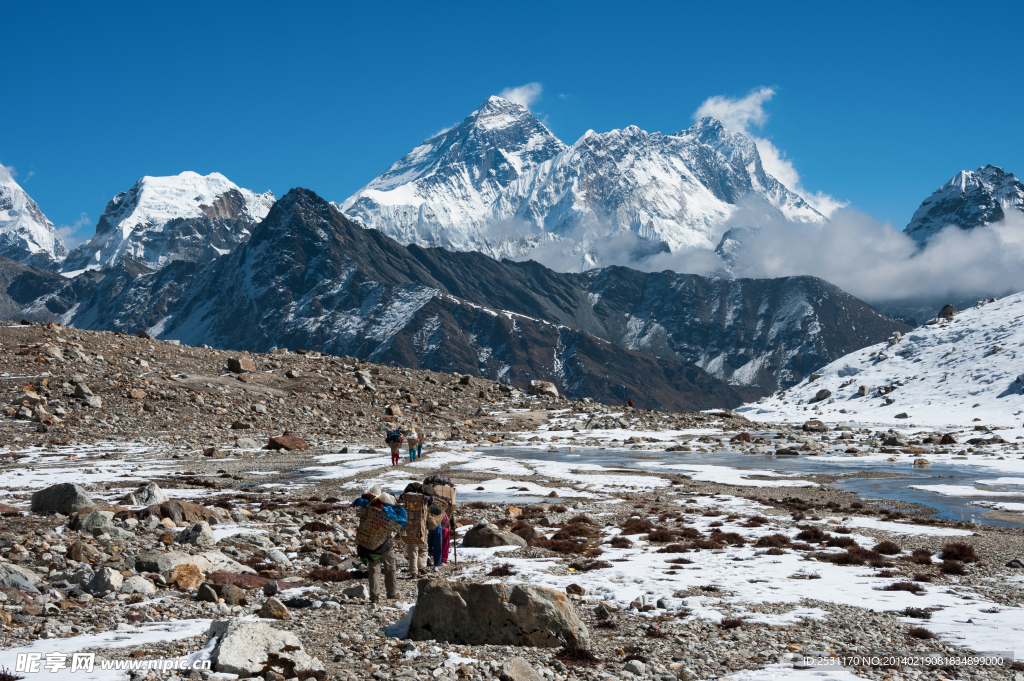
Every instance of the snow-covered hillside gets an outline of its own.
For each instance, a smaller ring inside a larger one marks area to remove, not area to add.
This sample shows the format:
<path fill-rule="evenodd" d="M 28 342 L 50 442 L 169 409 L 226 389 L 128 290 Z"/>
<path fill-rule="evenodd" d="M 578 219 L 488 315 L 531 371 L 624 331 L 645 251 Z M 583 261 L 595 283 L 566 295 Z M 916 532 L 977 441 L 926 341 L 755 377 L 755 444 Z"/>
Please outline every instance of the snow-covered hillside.
<path fill-rule="evenodd" d="M 19 185 L 4 166 L 0 164 L 0 255 L 38 267 L 48 268 L 64 260 L 68 252 L 63 240 L 32 198 Z"/>
<path fill-rule="evenodd" d="M 753 420 L 771 421 L 817 418 L 832 422 L 850 421 L 940 426 L 973 424 L 977 418 L 983 425 L 1019 426 L 1024 417 L 1024 292 L 961 312 L 956 316 L 914 329 L 903 337 L 856 351 L 820 369 L 816 380 L 806 381 L 762 403 L 747 405 L 737 410 Z"/>
<path fill-rule="evenodd" d="M 635 126 L 604 133 L 589 131 L 570 147 L 558 140 L 526 107 L 492 96 L 457 126 L 427 140 L 338 207 L 363 226 L 381 230 L 402 243 L 444 247 L 453 250 L 478 250 L 497 257 L 526 253 L 539 243 L 571 234 L 574 240 L 586 246 L 616 231 L 629 231 L 675 250 L 694 246 L 714 248 L 714 228 L 743 204 L 794 220 L 817 222 L 825 219 L 801 198 L 764 171 L 754 142 L 740 133 L 730 133 L 719 121 L 706 117 L 687 130 L 673 134 L 648 133 Z"/>
<path fill-rule="evenodd" d="M 914 214 L 903 232 L 922 243 L 948 225 L 956 225 L 965 231 L 1001 220 L 1011 211 L 1024 212 L 1024 185 L 1011 174 L 996 166 L 988 165 L 973 171 L 961 171 L 924 201 Z"/>
<path fill-rule="evenodd" d="M 142 178 L 127 192 L 120 193 L 110 201 L 98 222 L 95 236 L 68 255 L 64 270 L 70 272 L 111 266 L 127 256 L 157 270 L 174 260 L 207 260 L 230 251 L 249 236 L 249 229 L 267 215 L 276 198 L 269 191 L 261 194 L 239 187 L 218 172 L 205 176 L 188 171 L 175 176 Z"/>

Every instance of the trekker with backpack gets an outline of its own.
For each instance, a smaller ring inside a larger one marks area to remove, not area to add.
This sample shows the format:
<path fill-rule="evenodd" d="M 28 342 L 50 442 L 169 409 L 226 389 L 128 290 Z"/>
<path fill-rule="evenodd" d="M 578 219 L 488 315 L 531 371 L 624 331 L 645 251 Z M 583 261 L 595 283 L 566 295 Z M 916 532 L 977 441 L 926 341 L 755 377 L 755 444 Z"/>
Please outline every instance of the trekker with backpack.
<path fill-rule="evenodd" d="M 423 433 L 412 429 L 407 433 L 410 463 L 414 461 L 418 458 L 422 458 L 422 448 L 424 437 Z"/>
<path fill-rule="evenodd" d="M 369 573 L 370 603 L 376 603 L 380 600 L 381 572 L 383 571 L 387 599 L 395 599 L 398 595 L 395 558 L 392 537 L 404 529 L 407 522 L 406 510 L 397 505 L 397 501 L 392 495 L 382 492 L 379 485 L 375 485 L 353 502 L 360 520 L 356 533 L 357 555 L 361 562 L 366 565 Z"/>
<path fill-rule="evenodd" d="M 398 465 L 400 456 L 400 450 L 404 440 L 401 430 L 387 433 L 385 442 L 390 447 L 392 465 Z"/>

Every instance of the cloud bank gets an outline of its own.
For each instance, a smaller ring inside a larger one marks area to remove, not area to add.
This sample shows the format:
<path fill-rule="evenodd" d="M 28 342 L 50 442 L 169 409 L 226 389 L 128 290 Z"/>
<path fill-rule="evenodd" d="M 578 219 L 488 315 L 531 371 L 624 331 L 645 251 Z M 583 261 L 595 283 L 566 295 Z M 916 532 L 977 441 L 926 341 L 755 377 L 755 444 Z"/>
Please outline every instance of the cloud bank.
<path fill-rule="evenodd" d="M 536 82 L 532 82 L 517 87 L 507 88 L 501 91 L 498 96 L 528 108 L 540 98 L 543 88 L 541 84 Z"/>
<path fill-rule="evenodd" d="M 91 218 L 83 211 L 72 225 L 63 225 L 56 227 L 56 231 L 63 239 L 68 249 L 71 250 L 88 240 L 91 234 L 87 234 L 92 226 Z"/>
<path fill-rule="evenodd" d="M 763 127 L 769 118 L 764 106 L 776 93 L 772 88 L 762 87 L 741 98 L 731 98 L 723 96 L 713 96 L 704 101 L 693 115 L 694 120 L 709 116 L 716 118 L 730 131 L 741 133 L 754 141 L 759 153 L 765 171 L 776 178 L 791 190 L 802 196 L 806 201 L 827 218 L 848 204 L 820 191 L 812 193 L 803 188 L 799 174 L 791 160 L 769 140 L 754 134 L 753 130 Z"/>

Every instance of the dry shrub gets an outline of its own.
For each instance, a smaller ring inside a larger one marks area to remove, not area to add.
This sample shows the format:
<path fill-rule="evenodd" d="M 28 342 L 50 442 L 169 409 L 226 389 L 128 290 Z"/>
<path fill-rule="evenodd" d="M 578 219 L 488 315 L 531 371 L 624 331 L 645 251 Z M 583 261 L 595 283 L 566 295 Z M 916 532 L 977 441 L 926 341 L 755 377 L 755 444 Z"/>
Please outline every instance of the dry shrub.
<path fill-rule="evenodd" d="M 5 667 L 0 667 L 0 681 L 19 681 L 25 677 L 15 674 Z"/>
<path fill-rule="evenodd" d="M 850 528 L 841 526 L 837 527 L 834 527 L 833 530 L 835 533 L 842 534 L 849 534 L 852 532 Z"/>
<path fill-rule="evenodd" d="M 338 582 L 347 581 L 353 579 L 352 574 L 347 570 L 343 570 L 338 568 L 318 567 L 314 567 L 307 573 L 309 578 L 317 581 L 326 582 Z"/>
<path fill-rule="evenodd" d="M 924 548 L 914 549 L 911 556 L 908 560 L 912 563 L 920 565 L 932 565 L 932 552 Z"/>
<path fill-rule="evenodd" d="M 647 533 L 654 529 L 654 525 L 649 520 L 633 517 L 620 526 L 621 534 L 626 535 L 631 535 Z"/>
<path fill-rule="evenodd" d="M 664 543 L 672 541 L 675 537 L 677 533 L 662 527 L 657 527 L 649 532 L 646 538 L 649 541 Z"/>
<path fill-rule="evenodd" d="M 614 548 L 628 548 L 633 546 L 633 542 L 623 536 L 620 535 L 613 537 L 609 543 Z"/>
<path fill-rule="evenodd" d="M 954 560 L 944 560 L 940 566 L 940 570 L 943 574 L 950 575 L 963 576 L 967 574 L 967 572 L 962 562 Z"/>
<path fill-rule="evenodd" d="M 677 535 L 682 538 L 694 540 L 703 538 L 703 536 L 696 528 L 690 527 L 687 527 L 676 530 Z"/>
<path fill-rule="evenodd" d="M 602 662 L 590 650 L 583 648 L 571 647 L 567 647 L 560 650 L 555 656 L 556 659 L 566 664 L 575 665 L 594 665 Z"/>
<path fill-rule="evenodd" d="M 553 539 L 558 540 L 567 540 L 579 537 L 593 538 L 599 536 L 599 532 L 592 527 L 587 525 L 577 524 L 568 524 L 553 535 Z"/>
<path fill-rule="evenodd" d="M 823 531 L 820 527 L 814 526 L 811 526 L 802 528 L 795 538 L 800 541 L 813 542 L 820 542 L 825 541 L 830 538 L 830 533 Z"/>
<path fill-rule="evenodd" d="M 731 617 L 727 618 L 723 618 L 721 622 L 720 626 L 725 629 L 733 629 L 742 626 L 743 622 L 743 618 L 739 617 Z"/>
<path fill-rule="evenodd" d="M 666 563 L 680 565 L 691 564 L 694 562 L 688 559 L 680 557 L 681 558 L 675 558 L 667 560 Z"/>
<path fill-rule="evenodd" d="M 585 524 L 592 525 L 593 523 L 591 519 L 584 515 L 578 515 L 571 518 L 566 522 L 569 524 Z"/>
<path fill-rule="evenodd" d="M 777 547 L 773 547 L 768 549 L 765 553 L 765 555 L 785 555 L 786 552 L 782 549 Z"/>
<path fill-rule="evenodd" d="M 315 513 L 320 514 L 324 514 L 333 512 L 339 510 L 343 510 L 344 507 L 331 504 L 322 504 L 317 506 L 313 509 Z"/>
<path fill-rule="evenodd" d="M 783 534 L 773 534 L 760 537 L 755 544 L 755 547 L 769 548 L 774 547 L 782 547 L 790 545 L 791 541 L 789 537 Z"/>
<path fill-rule="evenodd" d="M 603 619 L 597 623 L 596 627 L 604 629 L 614 630 L 618 629 L 618 624 L 614 621 L 610 619 Z"/>
<path fill-rule="evenodd" d="M 959 561 L 964 563 L 977 562 L 979 559 L 974 549 L 971 545 L 964 543 L 951 543 L 945 545 L 942 549 L 942 554 L 941 556 L 944 561 Z"/>
<path fill-rule="evenodd" d="M 868 561 L 868 563 L 871 567 L 876 568 L 891 568 L 895 567 L 895 563 L 892 562 L 883 558 L 879 558 Z"/>
<path fill-rule="evenodd" d="M 465 508 L 480 510 L 481 509 L 487 509 L 493 506 L 489 503 L 481 501 L 474 501 L 464 505 Z"/>
<path fill-rule="evenodd" d="M 910 607 L 908 607 L 903 610 L 901 614 L 906 617 L 926 620 L 931 618 L 931 612 L 925 609 Z"/>
<path fill-rule="evenodd" d="M 568 510 L 565 506 L 559 505 L 552 505 L 548 510 L 553 513 L 564 513 Z"/>
<path fill-rule="evenodd" d="M 730 546 L 744 546 L 746 543 L 746 539 L 741 535 L 735 532 L 727 532 L 715 531 L 709 536 L 713 541 L 717 541 Z"/>
<path fill-rule="evenodd" d="M 885 555 L 896 555 L 902 552 L 901 548 L 898 545 L 891 541 L 882 541 L 873 548 L 878 553 Z"/>
<path fill-rule="evenodd" d="M 857 546 L 857 542 L 851 537 L 831 537 L 825 541 L 825 546 L 840 548 L 847 548 Z"/>
<path fill-rule="evenodd" d="M 914 593 L 916 594 L 924 591 L 924 587 L 917 583 L 904 581 L 902 582 L 896 582 L 883 587 L 883 591 L 904 591 Z"/>
<path fill-rule="evenodd" d="M 569 540 L 545 539 L 536 539 L 529 543 L 532 546 L 549 550 L 557 553 L 572 554 L 582 554 L 587 548 L 587 543 Z"/>
<path fill-rule="evenodd" d="M 531 540 L 535 539 L 539 536 L 532 524 L 522 521 L 518 521 L 511 527 L 511 532 L 522 538 L 528 542 Z"/>
<path fill-rule="evenodd" d="M 585 562 L 572 562 L 568 567 L 578 572 L 588 572 L 594 570 L 613 567 L 608 561 L 589 560 Z"/>
<path fill-rule="evenodd" d="M 689 549 L 681 544 L 676 543 L 667 545 L 657 550 L 657 553 L 684 553 L 689 551 Z"/>
<path fill-rule="evenodd" d="M 654 638 L 661 639 L 668 638 L 668 634 L 667 634 L 659 629 L 653 627 L 646 630 L 644 636 L 650 638 Z"/>
<path fill-rule="evenodd" d="M 936 638 L 936 634 L 923 627 L 913 627 L 908 629 L 907 634 L 911 637 L 918 639 L 932 639 Z"/>
<path fill-rule="evenodd" d="M 706 549 L 715 550 L 723 548 L 723 544 L 717 541 L 710 539 L 706 539 L 704 540 L 694 540 L 691 544 L 691 548 L 702 549 Z"/>
<path fill-rule="evenodd" d="M 490 577 L 504 577 L 513 576 L 517 574 L 514 570 L 514 566 L 509 563 L 502 563 L 504 564 L 495 565 L 486 575 Z"/>
<path fill-rule="evenodd" d="M 716 585 L 704 585 L 699 587 L 700 591 L 708 592 L 712 593 L 720 591 L 720 587 Z"/>
<path fill-rule="evenodd" d="M 933 577 L 932 575 L 925 573 L 916 573 L 912 579 L 916 582 L 923 582 L 927 583 L 932 581 Z"/>
<path fill-rule="evenodd" d="M 856 509 L 860 509 L 864 508 L 864 504 L 860 502 L 856 501 L 850 504 L 850 508 Z"/>
<path fill-rule="evenodd" d="M 329 525 L 320 521 L 311 521 L 302 525 L 300 529 L 301 531 L 316 532 L 327 532 L 332 530 L 333 528 Z"/>

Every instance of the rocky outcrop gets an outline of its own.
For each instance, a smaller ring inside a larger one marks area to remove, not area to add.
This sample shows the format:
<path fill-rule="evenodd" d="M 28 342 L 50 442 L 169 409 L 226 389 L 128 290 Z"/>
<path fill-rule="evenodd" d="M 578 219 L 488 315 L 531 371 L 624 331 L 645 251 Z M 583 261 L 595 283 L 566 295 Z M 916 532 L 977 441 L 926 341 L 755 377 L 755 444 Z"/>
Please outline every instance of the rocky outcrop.
<path fill-rule="evenodd" d="M 588 647 L 589 632 L 574 610 L 566 595 L 553 590 L 520 585 L 459 583 L 443 581 L 421 580 L 418 586 L 418 596 L 409 631 L 409 638 L 416 640 L 432 640 L 469 645 L 503 645 L 549 647 Z"/>
<path fill-rule="evenodd" d="M 522 547 L 527 546 L 527 540 L 509 531 L 503 530 L 494 525 L 487 523 L 481 523 L 468 530 L 460 545 L 469 548 L 487 548 L 499 546 L 517 546 Z"/>
<path fill-rule="evenodd" d="M 323 670 L 322 663 L 305 652 L 298 636 L 293 633 L 275 629 L 264 623 L 236 620 L 212 621 L 208 634 L 207 644 L 216 639 L 211 655 L 214 671 L 221 673 L 236 674 L 243 678 L 266 675 L 275 671 L 286 679 L 294 678 L 303 673 Z"/>
<path fill-rule="evenodd" d="M 31 510 L 35 512 L 52 512 L 70 515 L 86 508 L 94 506 L 93 502 L 84 488 L 74 483 L 60 483 L 38 491 L 31 496 Z"/>

